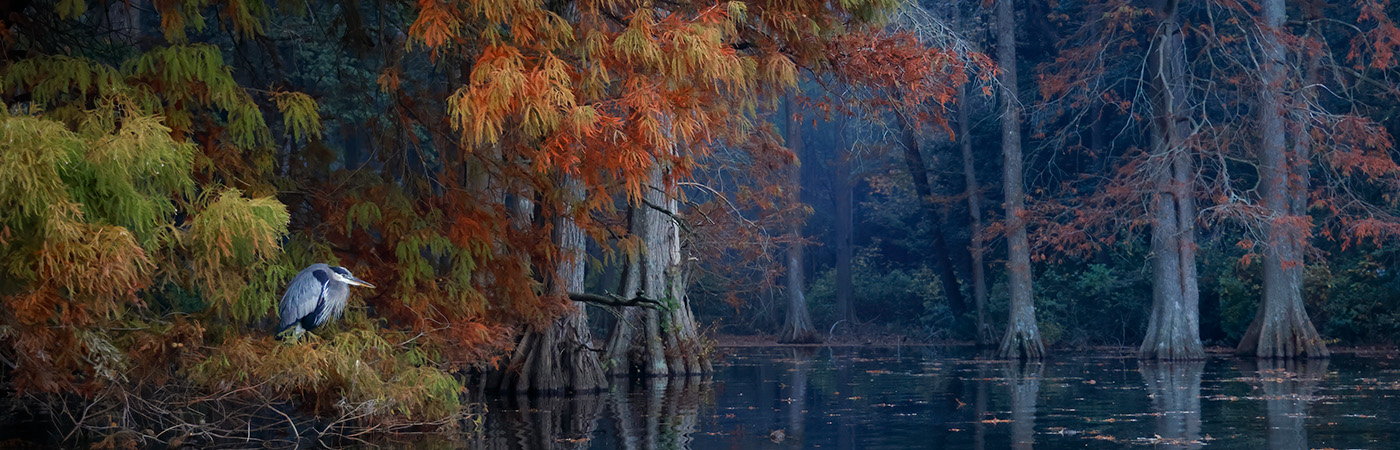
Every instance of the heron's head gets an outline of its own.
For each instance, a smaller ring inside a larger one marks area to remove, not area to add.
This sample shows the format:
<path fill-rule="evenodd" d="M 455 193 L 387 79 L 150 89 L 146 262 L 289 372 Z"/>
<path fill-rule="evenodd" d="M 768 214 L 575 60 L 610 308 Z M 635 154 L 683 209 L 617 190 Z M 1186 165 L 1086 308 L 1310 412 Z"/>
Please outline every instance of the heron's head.
<path fill-rule="evenodd" d="M 353 285 L 363 286 L 371 288 L 375 288 L 375 286 L 352 275 L 350 271 L 343 267 L 333 267 L 331 270 L 335 277 L 340 281 Z"/>

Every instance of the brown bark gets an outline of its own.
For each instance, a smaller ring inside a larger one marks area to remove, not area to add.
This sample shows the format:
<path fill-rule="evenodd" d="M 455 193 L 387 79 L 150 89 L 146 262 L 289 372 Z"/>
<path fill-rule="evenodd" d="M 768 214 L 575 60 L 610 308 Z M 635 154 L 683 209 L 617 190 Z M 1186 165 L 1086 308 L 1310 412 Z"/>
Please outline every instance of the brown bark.
<path fill-rule="evenodd" d="M 667 178 L 657 169 L 652 172 L 642 203 L 633 207 L 630 217 L 632 234 L 641 236 L 645 248 L 630 257 L 623 288 L 639 290 L 648 298 L 660 300 L 664 307 L 624 315 L 623 319 L 615 323 L 607 345 L 609 372 L 616 375 L 629 372 L 644 376 L 679 376 L 705 374 L 712 371 L 706 350 L 700 338 L 686 291 L 687 282 L 681 250 L 675 184 L 662 184 Z"/>
<path fill-rule="evenodd" d="M 1192 360 L 1205 358 L 1199 334 L 1199 296 L 1196 272 L 1194 226 L 1196 212 L 1192 194 L 1192 159 L 1185 141 L 1190 132 L 1188 120 L 1183 114 L 1187 109 L 1184 42 L 1181 29 L 1176 18 L 1176 0 L 1168 0 L 1158 9 L 1162 19 L 1149 56 L 1150 96 L 1154 112 L 1150 126 L 1152 141 L 1148 167 L 1156 190 L 1151 200 L 1153 264 L 1153 304 L 1147 332 L 1139 352 L 1139 357 L 1163 360 Z"/>
<path fill-rule="evenodd" d="M 638 308 L 626 308 L 619 316 L 611 328 L 605 345 L 604 360 L 605 371 L 613 377 L 624 376 L 639 369 L 631 366 L 632 362 L 649 358 L 639 355 L 633 355 L 633 342 L 644 323 L 646 312 Z M 641 287 L 641 249 L 627 256 L 620 282 L 619 291 L 625 294 L 645 294 Z M 635 235 L 643 235 L 642 226 L 642 211 L 636 206 L 629 206 L 628 210 L 629 232 Z"/>
<path fill-rule="evenodd" d="M 1261 204 L 1269 215 L 1264 226 L 1267 240 L 1264 244 L 1263 271 L 1263 295 L 1254 321 L 1246 332 L 1237 350 L 1242 354 L 1268 358 L 1321 358 L 1329 356 L 1329 352 L 1307 315 L 1302 298 L 1304 233 L 1299 215 L 1294 213 L 1295 190 L 1307 187 L 1291 185 L 1289 178 L 1297 169 L 1291 164 L 1286 146 L 1281 93 L 1285 85 L 1284 48 L 1277 33 L 1281 32 L 1285 16 L 1285 7 L 1282 0 L 1266 0 L 1262 2 L 1260 45 L 1261 82 L 1257 97 L 1260 137 L 1259 160 Z"/>
<path fill-rule="evenodd" d="M 930 230 L 930 253 L 929 257 L 935 271 L 939 274 L 942 287 L 953 315 L 960 316 L 966 311 L 966 302 L 954 271 L 951 256 L 942 229 L 943 221 L 938 206 L 934 201 L 930 179 L 921 147 L 921 142 L 912 123 L 908 122 L 907 116 L 900 114 L 899 121 L 905 165 L 910 175 Z"/>
<path fill-rule="evenodd" d="M 1143 362 L 1140 371 L 1146 384 L 1156 415 L 1156 439 L 1160 442 L 1154 442 L 1155 447 L 1177 450 L 1192 450 L 1202 448 L 1204 444 L 1201 434 L 1201 404 L 1200 400 L 1201 386 L 1205 362 L 1198 360 L 1174 362 Z"/>
<path fill-rule="evenodd" d="M 983 229 L 981 221 L 981 207 L 980 186 L 977 179 L 972 150 L 967 83 L 957 87 L 958 117 L 958 137 L 961 153 L 968 207 L 970 212 L 970 242 L 971 272 L 976 318 L 975 341 L 978 347 L 990 347 L 995 341 L 987 313 L 987 290 L 985 276 L 985 265 L 983 255 Z"/>
<path fill-rule="evenodd" d="M 588 327 L 584 304 L 571 302 L 562 316 L 543 329 L 531 328 L 516 348 L 511 367 L 504 375 L 499 389 L 515 393 L 554 394 L 597 391 L 607 387 L 603 369 L 596 353 L 591 350 L 593 339 Z M 571 205 L 562 209 L 562 213 L 553 218 L 555 244 L 561 248 L 561 259 L 555 268 L 556 274 L 550 281 L 550 296 L 567 297 L 569 292 L 582 291 L 584 282 L 584 251 L 587 238 L 572 216 L 573 210 Z M 565 178 L 562 182 L 566 202 L 571 204 L 582 199 L 582 182 L 572 178 Z"/>
<path fill-rule="evenodd" d="M 999 81 L 1002 87 L 1002 121 L 1003 185 L 1006 214 L 1006 232 L 1008 244 L 1008 285 L 1010 301 L 1007 328 L 998 352 L 1000 357 L 1038 359 L 1044 356 L 1044 344 L 1035 319 L 1028 238 L 1024 216 L 1023 169 L 1020 123 L 1021 108 L 1017 95 L 1017 87 L 1014 0 L 997 0 L 996 9 L 997 54 L 999 69 Z"/>
<path fill-rule="evenodd" d="M 789 243 L 786 252 L 786 283 L 787 305 L 784 323 L 778 337 L 779 343 L 810 343 L 819 341 L 813 325 L 804 292 L 802 228 L 802 223 L 796 222 L 791 225 L 788 238 Z M 796 156 L 790 168 L 788 194 L 794 208 L 801 203 L 801 157 L 804 145 L 801 121 L 796 115 L 794 109 L 797 103 L 789 99 L 787 111 L 786 132 L 787 144 Z"/>

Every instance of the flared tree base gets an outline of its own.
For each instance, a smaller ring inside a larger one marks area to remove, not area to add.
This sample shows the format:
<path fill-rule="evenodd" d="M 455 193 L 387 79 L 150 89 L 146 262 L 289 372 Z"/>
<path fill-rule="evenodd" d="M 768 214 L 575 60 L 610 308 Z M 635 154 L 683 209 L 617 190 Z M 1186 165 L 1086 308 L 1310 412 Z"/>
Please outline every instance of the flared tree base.
<path fill-rule="evenodd" d="M 1045 350 L 1043 341 L 1034 325 L 1008 329 L 1002 340 L 997 354 L 999 358 L 1016 359 L 1039 360 L 1044 358 Z"/>

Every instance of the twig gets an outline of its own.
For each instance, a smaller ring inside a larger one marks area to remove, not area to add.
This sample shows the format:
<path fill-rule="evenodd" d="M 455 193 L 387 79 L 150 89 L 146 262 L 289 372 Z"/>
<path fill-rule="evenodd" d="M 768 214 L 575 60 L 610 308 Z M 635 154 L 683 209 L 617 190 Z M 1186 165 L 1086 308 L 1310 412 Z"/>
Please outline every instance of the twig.
<path fill-rule="evenodd" d="M 589 303 L 603 306 L 620 307 L 641 306 L 655 309 L 661 307 L 662 303 L 656 300 L 646 297 L 639 292 L 634 297 L 630 299 L 610 293 L 603 295 L 569 292 L 569 298 L 574 301 Z"/>

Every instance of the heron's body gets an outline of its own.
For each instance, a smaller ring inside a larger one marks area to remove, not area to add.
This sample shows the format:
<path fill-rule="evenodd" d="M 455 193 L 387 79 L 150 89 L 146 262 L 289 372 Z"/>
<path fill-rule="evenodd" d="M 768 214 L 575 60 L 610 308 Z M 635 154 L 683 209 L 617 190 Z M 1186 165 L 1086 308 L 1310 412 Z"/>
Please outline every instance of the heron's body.
<path fill-rule="evenodd" d="M 370 284 L 356 278 L 347 270 L 342 267 L 333 267 L 323 263 L 316 263 L 303 270 L 294 277 L 282 299 L 279 310 L 278 336 L 290 329 L 296 336 L 305 331 L 313 330 L 343 315 L 346 305 L 351 284 L 374 287 Z"/>

